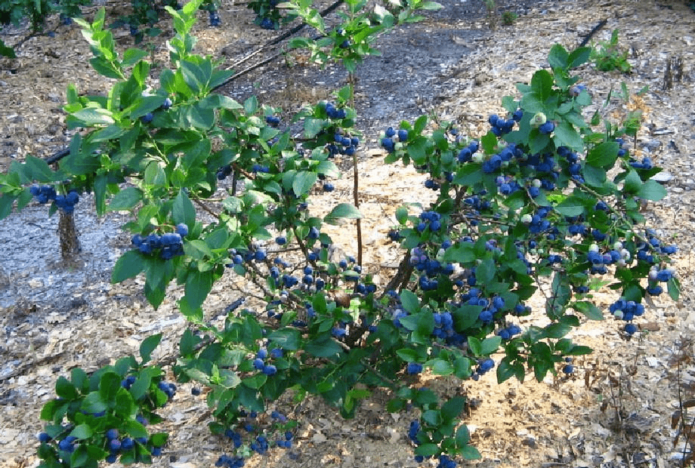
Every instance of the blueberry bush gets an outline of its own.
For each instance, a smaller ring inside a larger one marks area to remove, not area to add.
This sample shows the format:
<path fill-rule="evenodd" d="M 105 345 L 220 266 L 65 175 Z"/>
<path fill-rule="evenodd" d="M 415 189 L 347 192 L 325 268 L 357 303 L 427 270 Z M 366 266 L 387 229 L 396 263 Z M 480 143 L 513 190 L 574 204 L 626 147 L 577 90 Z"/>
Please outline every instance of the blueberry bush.
<path fill-rule="evenodd" d="M 418 462 L 435 456 L 441 468 L 456 467 L 456 460 L 480 458 L 462 418 L 466 397 L 439 394 L 418 384 L 421 373 L 468 381 L 494 371 L 499 381 L 574 372 L 572 358 L 592 351 L 567 336 L 585 320 L 603 320 L 606 312 L 624 323 L 625 340 L 640 331 L 634 320 L 645 313 L 644 298 L 666 292 L 677 300 L 680 286 L 668 259 L 677 250 L 645 227 L 642 204 L 665 197 L 665 189 L 650 178 L 661 170 L 647 159 L 636 160 L 627 148 L 635 126 L 585 115 L 591 93 L 572 73 L 590 59 L 590 47 L 569 51 L 557 44 L 549 51 L 550 70 L 538 70 L 528 84 L 518 84 L 519 96 L 502 99 L 505 114 L 489 116 L 489 131 L 478 140 L 462 134 L 451 124 L 424 117 L 387 128 L 379 138 L 389 164 L 412 165 L 427 178 L 422 188 L 435 194 L 432 204 L 399 206 L 389 237 L 403 255 L 398 269 L 385 286 L 376 286 L 373 267 L 339 254 L 325 226 L 362 217 L 356 206 L 339 202 L 322 218 L 312 213 L 314 195 L 332 192 L 339 172 L 333 158 L 360 152 L 362 141 L 349 87 L 338 90 L 333 101 L 305 107 L 284 122 L 276 108 L 262 105 L 253 96 L 241 103 L 212 91 L 233 73 L 218 69 L 213 58 L 194 55 L 191 30 L 200 1 L 196 0 L 178 10 L 168 7 L 178 34 L 169 43 L 171 67 L 162 70 L 152 90 L 147 52 L 131 48 L 119 55 L 100 11 L 91 23 L 78 19 L 94 52 L 93 68 L 116 82 L 106 97 L 81 96 L 73 86 L 68 91 L 68 127 L 87 130 L 74 136 L 69 154 L 55 170 L 36 157 L 13 163 L 8 173 L 0 176 L 0 219 L 36 200 L 56 210 L 72 211 L 83 192 L 93 193 L 97 212 L 132 211 L 132 220 L 122 227 L 132 233 L 132 247 L 117 261 L 112 276 L 114 283 L 144 275 L 144 294 L 153 308 L 162 305 L 171 281 L 183 286 L 184 293 L 176 305 L 189 322 L 170 370 L 178 383 L 194 382 L 193 394 L 205 393 L 214 420 L 209 426 L 213 434 L 230 439 L 230 452 L 220 456 L 216 466 L 241 467 L 251 454 L 292 447 L 297 423 L 273 407 L 288 392 L 297 400 L 318 394 L 345 417 L 352 417 L 360 403 L 378 391 L 389 394 L 388 411 L 412 415 L 408 436 Z M 48 423 L 39 437 L 42 467 L 95 467 L 100 461 L 147 462 L 162 452 L 168 436 L 152 428 L 161 420 L 156 411 L 175 397 L 176 385 L 164 380 L 165 369 L 149 361 L 162 336 L 156 334 L 143 341 L 138 359 L 126 356 L 90 375 L 77 368 L 56 383 L 57 398 L 46 404 L 41 415 Z M 302 42 L 323 60 L 340 60 L 349 71 L 363 55 L 372 53 L 367 36 L 374 18 L 350 3 L 341 34 L 333 30 L 323 42 Z M 248 291 L 225 309 L 224 324 L 206 320 L 205 299 L 223 275 L 239 275 L 247 281 Z M 410 20 L 415 9 L 435 7 L 425 2 L 395 11 L 376 7 L 377 26 Z M 596 291 L 613 291 L 615 302 L 604 312 L 593 301 Z M 542 297 L 544 310 L 531 310 L 531 297 Z M 302 0 L 296 6 L 300 17 L 313 17 Z M 532 325 L 521 326 L 522 316 L 533 317 Z"/>

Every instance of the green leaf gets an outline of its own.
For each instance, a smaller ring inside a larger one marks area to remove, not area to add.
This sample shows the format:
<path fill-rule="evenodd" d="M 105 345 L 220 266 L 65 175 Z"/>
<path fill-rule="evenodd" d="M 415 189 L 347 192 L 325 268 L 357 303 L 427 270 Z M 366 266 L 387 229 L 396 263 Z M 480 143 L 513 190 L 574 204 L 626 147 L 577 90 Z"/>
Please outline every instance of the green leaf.
<path fill-rule="evenodd" d="M 31 179 L 41 182 L 53 182 L 56 178 L 56 174 L 52 171 L 50 167 L 44 160 L 31 156 L 27 156 L 25 160 L 26 169 L 28 170 L 27 176 Z"/>
<path fill-rule="evenodd" d="M 5 218 L 11 214 L 15 198 L 8 194 L 2 194 L 0 197 L 0 220 Z"/>
<path fill-rule="evenodd" d="M 491 131 L 484 135 L 481 139 L 481 145 L 483 149 L 486 154 L 494 154 L 497 144 L 497 138 Z"/>
<path fill-rule="evenodd" d="M 108 211 L 127 211 L 134 207 L 142 198 L 143 194 L 141 190 L 135 187 L 129 187 L 117 193 L 112 199 L 108 207 Z"/>
<path fill-rule="evenodd" d="M 501 336 L 495 336 L 486 339 L 482 341 L 480 349 L 480 354 L 485 355 L 489 355 L 497 351 L 501 343 Z"/>
<path fill-rule="evenodd" d="M 92 143 L 107 141 L 114 139 L 119 138 L 125 134 L 127 130 L 115 124 L 94 132 L 90 136 L 89 141 Z"/>
<path fill-rule="evenodd" d="M 242 380 L 242 383 L 248 387 L 254 389 L 259 389 L 265 384 L 268 379 L 268 375 L 262 374 L 257 374 L 251 377 L 246 378 Z"/>
<path fill-rule="evenodd" d="M 57 380 L 55 389 L 58 396 L 66 400 L 72 400 L 78 397 L 78 393 L 75 387 L 69 380 L 62 376 Z"/>
<path fill-rule="evenodd" d="M 161 341 L 162 337 L 162 333 L 160 333 L 147 337 L 141 344 L 139 350 L 140 355 L 142 359 L 141 365 L 145 364 L 151 359 L 151 354 Z"/>
<path fill-rule="evenodd" d="M 667 288 L 668 294 L 672 300 L 677 301 L 679 300 L 680 292 L 680 283 L 678 279 L 672 276 L 667 283 Z"/>
<path fill-rule="evenodd" d="M 476 259 L 476 255 L 474 249 L 474 244 L 465 242 L 461 242 L 446 250 L 444 257 L 444 261 L 465 264 L 472 262 Z"/>
<path fill-rule="evenodd" d="M 69 435 L 81 440 L 90 438 L 94 432 L 88 424 L 80 424 L 71 431 Z"/>
<path fill-rule="evenodd" d="M 587 301 L 580 301 L 573 304 L 571 307 L 581 313 L 591 320 L 604 320 L 604 316 L 600 309 L 592 303 Z"/>
<path fill-rule="evenodd" d="M 269 341 L 275 343 L 280 347 L 286 350 L 294 351 L 299 349 L 300 343 L 300 334 L 298 330 L 287 328 L 282 329 L 274 331 L 268 337 Z"/>
<path fill-rule="evenodd" d="M 466 398 L 462 397 L 453 397 L 441 406 L 441 412 L 442 418 L 446 421 L 450 421 L 456 419 L 462 412 L 465 406 Z"/>
<path fill-rule="evenodd" d="M 180 148 L 184 153 L 183 157 L 181 158 L 182 166 L 187 170 L 194 166 L 202 164 L 210 155 L 211 151 L 211 144 L 210 140 L 206 138 L 199 139 L 201 140 L 196 141 L 189 145 L 186 145 Z"/>
<path fill-rule="evenodd" d="M 464 424 L 459 426 L 456 432 L 456 446 L 460 449 L 466 446 L 470 440 L 470 433 L 466 425 Z"/>
<path fill-rule="evenodd" d="M 347 203 L 341 203 L 334 208 L 329 214 L 324 217 L 324 221 L 329 224 L 337 224 L 337 219 L 361 219 L 362 215 L 356 207 L 351 204 Z"/>
<path fill-rule="evenodd" d="M 420 302 L 416 294 L 409 290 L 405 289 L 400 293 L 400 297 L 403 308 L 409 313 L 414 314 L 420 311 Z"/>
<path fill-rule="evenodd" d="M 592 187 L 602 187 L 606 181 L 606 171 L 600 168 L 588 165 L 584 166 L 582 171 L 586 184 Z"/>
<path fill-rule="evenodd" d="M 590 56 L 591 52 L 591 47 L 581 47 L 572 51 L 569 55 L 568 60 L 570 69 L 576 68 L 589 61 Z"/>
<path fill-rule="evenodd" d="M 425 128 L 427 124 L 428 119 L 427 115 L 421 115 L 421 116 L 417 118 L 413 126 L 413 133 L 417 135 L 421 134 L 422 132 Z"/>
<path fill-rule="evenodd" d="M 193 354 L 198 343 L 200 343 L 200 338 L 193 334 L 192 330 L 187 328 L 184 332 L 179 342 L 180 354 L 183 358 L 189 357 Z"/>
<path fill-rule="evenodd" d="M 668 194 L 665 188 L 657 182 L 653 180 L 648 180 L 641 186 L 637 192 L 637 196 L 645 200 L 658 201 L 664 198 Z"/>
<path fill-rule="evenodd" d="M 440 411 L 436 410 L 428 410 L 424 411 L 421 417 L 423 421 L 429 425 L 437 427 L 441 425 L 441 416 Z"/>
<path fill-rule="evenodd" d="M 635 170 L 629 170 L 626 177 L 625 176 L 623 188 L 625 193 L 629 194 L 633 194 L 637 192 L 643 184 L 639 175 Z"/>
<path fill-rule="evenodd" d="M 549 53 L 548 60 L 549 64 L 553 69 L 560 68 L 567 68 L 569 55 L 565 48 L 561 45 L 556 43 L 551 49 Z"/>
<path fill-rule="evenodd" d="M 471 186 L 481 181 L 483 176 L 482 168 L 480 164 L 474 163 L 466 163 L 461 169 L 457 171 L 453 181 L 454 184 L 465 186 Z"/>
<path fill-rule="evenodd" d="M 453 374 L 454 368 L 452 364 L 448 361 L 441 359 L 436 359 L 432 367 L 432 372 L 436 375 L 442 375 L 444 376 Z"/>
<path fill-rule="evenodd" d="M 582 152 L 584 145 L 581 137 L 571 124 L 565 121 L 562 121 L 555 127 L 553 140 L 556 146 L 565 146 L 575 151 Z"/>
<path fill-rule="evenodd" d="M 246 113 L 250 115 L 251 114 L 255 113 L 258 108 L 258 102 L 256 97 L 254 96 L 250 96 L 244 103 L 244 109 Z"/>
<path fill-rule="evenodd" d="M 443 5 L 440 4 L 436 2 L 430 1 L 426 1 L 417 5 L 417 10 L 427 10 L 431 11 L 438 10 L 443 8 Z"/>
<path fill-rule="evenodd" d="M 495 263 L 493 259 L 485 259 L 481 264 L 476 267 L 476 277 L 478 281 L 482 284 L 490 283 L 494 279 L 496 270 Z"/>
<path fill-rule="evenodd" d="M 401 206 L 396 209 L 395 215 L 397 220 L 399 224 L 404 225 L 406 224 L 408 215 L 408 211 L 407 207 L 403 206 Z"/>
<path fill-rule="evenodd" d="M 316 182 L 318 178 L 318 174 L 311 172 L 301 171 L 296 174 L 292 182 L 292 188 L 296 196 L 300 197 L 301 196 L 307 193 Z"/>
<path fill-rule="evenodd" d="M 74 118 L 79 120 L 85 126 L 90 127 L 98 125 L 110 125 L 115 123 L 110 111 L 105 109 L 91 108 L 85 108 L 70 115 Z"/>
<path fill-rule="evenodd" d="M 4 42 L 0 39 L 0 56 L 2 56 L 13 59 L 17 57 L 12 47 L 6 46 Z"/>
<path fill-rule="evenodd" d="M 98 391 L 93 391 L 88 394 L 83 401 L 81 407 L 82 410 L 88 413 L 92 413 L 93 414 L 108 410 L 108 406 Z"/>
<path fill-rule="evenodd" d="M 616 161 L 619 149 L 619 144 L 616 142 L 603 142 L 591 149 L 587 155 L 586 162 L 588 165 L 600 168 L 608 169 L 612 167 Z"/>
<path fill-rule="evenodd" d="M 150 386 L 151 382 L 151 376 L 146 373 L 138 377 L 129 390 L 134 400 L 138 400 L 145 396 Z"/>
<path fill-rule="evenodd" d="M 202 306 L 202 305 L 212 288 L 213 282 L 213 272 L 211 271 L 202 272 L 198 271 L 188 272 L 185 288 L 185 298 L 188 306 L 192 309 L 197 309 Z"/>
<path fill-rule="evenodd" d="M 452 314 L 454 319 L 455 325 L 457 330 L 466 330 L 475 323 L 478 319 L 479 315 L 483 308 L 480 306 L 465 305 L 455 310 Z"/>
<path fill-rule="evenodd" d="M 137 106 L 131 111 L 130 115 L 131 119 L 137 119 L 160 108 L 166 98 L 163 96 L 147 96 L 140 98 L 137 102 Z"/>
<path fill-rule="evenodd" d="M 561 323 L 552 323 L 544 328 L 545 336 L 549 338 L 554 338 L 556 339 L 561 338 L 571 331 L 571 326 Z"/>
<path fill-rule="evenodd" d="M 532 75 L 531 85 L 532 91 L 541 102 L 545 102 L 552 93 L 552 87 L 554 82 L 552 74 L 546 70 L 538 70 Z"/>
<path fill-rule="evenodd" d="M 498 383 L 502 383 L 510 378 L 515 376 L 521 382 L 523 382 L 525 375 L 525 370 L 523 364 L 516 362 L 511 365 L 505 357 L 500 363 L 496 370 Z"/>
<path fill-rule="evenodd" d="M 481 459 L 482 457 L 480 453 L 475 447 L 470 445 L 466 445 L 466 446 L 461 448 L 460 451 L 462 457 L 467 460 L 474 460 Z"/>
<path fill-rule="evenodd" d="M 201 67 L 194 63 L 183 59 L 180 63 L 180 69 L 184 81 L 195 94 L 201 94 L 205 89 L 206 91 L 207 84 L 211 77 L 210 74 L 206 74 L 205 70 Z"/>
<path fill-rule="evenodd" d="M 153 161 L 148 164 L 144 174 L 144 180 L 146 184 L 161 187 L 166 187 L 167 181 L 166 174 L 163 167 L 156 161 Z"/>
<path fill-rule="evenodd" d="M 130 250 L 119 258 L 113 270 L 111 279 L 112 283 L 118 283 L 130 278 L 135 277 L 143 271 L 145 266 L 141 254 L 136 250 Z"/>
<path fill-rule="evenodd" d="M 570 196 L 562 202 L 555 206 L 555 210 L 559 213 L 564 216 L 573 217 L 579 216 L 585 213 L 585 208 L 582 200 L 577 197 Z"/>
<path fill-rule="evenodd" d="M 134 438 L 148 438 L 148 433 L 144 425 L 134 420 L 130 420 L 125 422 L 125 432 L 129 435 Z"/>
<path fill-rule="evenodd" d="M 342 352 L 342 347 L 327 335 L 325 335 L 307 343 L 304 347 L 304 350 L 316 357 L 325 357 L 323 358 L 333 357 Z"/>
<path fill-rule="evenodd" d="M 482 354 L 482 345 L 481 341 L 477 338 L 473 336 L 469 336 L 467 340 L 469 347 L 470 351 L 476 356 L 481 356 Z"/>
<path fill-rule="evenodd" d="M 422 164 L 426 161 L 427 156 L 426 151 L 427 145 L 429 140 L 426 137 L 419 136 L 408 142 L 407 153 L 417 165 Z"/>
<path fill-rule="evenodd" d="M 427 443 L 418 446 L 415 450 L 415 454 L 425 457 L 430 457 L 436 455 L 439 451 L 439 446 L 435 444 L 431 443 Z"/>
<path fill-rule="evenodd" d="M 172 214 L 174 222 L 177 224 L 182 223 L 188 226 L 189 230 L 193 228 L 195 224 L 196 213 L 193 204 L 184 190 L 182 188 L 174 201 Z"/>
<path fill-rule="evenodd" d="M 419 354 L 416 350 L 412 349 L 405 348 L 403 349 L 396 350 L 396 354 L 404 361 L 409 363 L 412 362 L 417 362 L 419 358 Z"/>
<path fill-rule="evenodd" d="M 104 402 L 111 404 L 115 402 L 115 397 L 121 386 L 121 376 L 112 371 L 109 371 L 100 376 L 99 383 L 99 392 Z"/>
<path fill-rule="evenodd" d="M 124 52 L 122 61 L 121 62 L 122 66 L 127 67 L 134 65 L 139 61 L 147 56 L 148 52 L 144 50 L 133 48 L 129 48 Z"/>

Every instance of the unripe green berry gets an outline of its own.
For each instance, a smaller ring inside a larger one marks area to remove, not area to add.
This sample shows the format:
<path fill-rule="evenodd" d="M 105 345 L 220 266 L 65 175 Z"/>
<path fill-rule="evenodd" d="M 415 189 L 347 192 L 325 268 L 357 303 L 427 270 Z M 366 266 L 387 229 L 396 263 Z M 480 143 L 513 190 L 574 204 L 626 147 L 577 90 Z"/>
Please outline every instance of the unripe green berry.
<path fill-rule="evenodd" d="M 531 120 L 531 124 L 535 127 L 538 127 L 546 123 L 547 119 L 546 115 L 541 112 L 537 112 Z"/>

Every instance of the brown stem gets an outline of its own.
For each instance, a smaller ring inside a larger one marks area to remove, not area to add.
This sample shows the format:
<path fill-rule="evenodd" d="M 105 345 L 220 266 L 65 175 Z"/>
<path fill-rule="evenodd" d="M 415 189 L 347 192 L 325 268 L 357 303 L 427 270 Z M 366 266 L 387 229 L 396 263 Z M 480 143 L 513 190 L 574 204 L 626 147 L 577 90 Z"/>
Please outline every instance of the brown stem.
<path fill-rule="evenodd" d="M 353 167 L 353 196 L 354 206 L 359 209 L 359 178 L 358 165 L 357 152 L 355 152 L 352 157 Z M 356 222 L 357 248 L 357 264 L 362 266 L 363 262 L 363 247 L 362 240 L 361 219 L 357 217 Z M 355 105 L 354 96 L 356 79 L 354 73 L 349 73 L 348 80 L 350 87 L 350 100 L 349 98 L 350 107 L 354 109 Z"/>
<path fill-rule="evenodd" d="M 216 218 L 220 218 L 219 214 L 214 212 L 197 198 L 193 198 L 193 201 L 205 211 Z"/>
<path fill-rule="evenodd" d="M 391 279 L 384 289 L 384 292 L 381 297 L 388 291 L 396 288 L 401 289 L 406 285 L 410 278 L 410 276 L 413 270 L 413 266 L 409 264 L 411 256 L 410 251 L 407 251 L 405 256 L 402 259 L 399 265 L 396 273 Z"/>

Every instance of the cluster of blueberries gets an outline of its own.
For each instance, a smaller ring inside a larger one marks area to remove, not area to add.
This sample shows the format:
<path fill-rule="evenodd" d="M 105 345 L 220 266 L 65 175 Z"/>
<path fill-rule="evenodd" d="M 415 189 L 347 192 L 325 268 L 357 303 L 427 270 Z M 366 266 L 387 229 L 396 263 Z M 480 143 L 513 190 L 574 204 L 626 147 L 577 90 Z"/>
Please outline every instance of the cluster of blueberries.
<path fill-rule="evenodd" d="M 135 446 L 136 443 L 143 445 L 147 444 L 147 439 L 143 437 L 141 438 L 133 439 L 129 437 L 120 438 L 119 430 L 115 429 L 111 429 L 106 432 L 107 448 L 110 452 L 106 459 L 107 463 L 114 463 L 117 461 L 119 454 L 132 450 Z M 150 453 L 154 456 L 159 456 L 163 453 L 161 447 L 150 447 Z"/>
<path fill-rule="evenodd" d="M 674 270 L 670 268 L 663 269 L 659 269 L 657 266 L 653 266 L 650 270 L 649 275 L 648 287 L 647 288 L 647 293 L 653 296 L 660 295 L 663 291 L 663 287 L 657 283 L 661 282 L 665 283 L 672 279 L 674 275 Z"/>
<path fill-rule="evenodd" d="M 359 137 L 349 137 L 337 132 L 334 135 L 334 143 L 329 143 L 326 147 L 329 153 L 329 157 L 333 157 L 339 154 L 343 155 L 352 156 L 354 155 L 360 142 Z"/>
<path fill-rule="evenodd" d="M 552 226 L 552 224 L 547 218 L 549 214 L 554 208 L 547 206 L 539 207 L 533 215 L 527 213 L 521 217 L 522 223 L 526 224 L 530 233 L 535 234 L 544 233 L 547 237 L 548 240 L 554 240 L 559 233 L 559 231 L 557 227 Z M 534 246 L 530 246 L 531 248 L 535 248 Z"/>
<path fill-rule="evenodd" d="M 264 375 L 271 376 L 277 374 L 277 369 L 276 365 L 268 364 L 265 362 L 269 355 L 268 350 L 262 347 L 257 353 L 253 363 L 254 368 L 263 372 Z"/>
<path fill-rule="evenodd" d="M 211 27 L 220 27 L 221 25 L 221 21 L 218 13 L 217 10 L 210 10 L 209 13 L 209 23 Z"/>
<path fill-rule="evenodd" d="M 409 135 L 407 130 L 403 129 L 395 130 L 390 126 L 384 133 L 380 141 L 381 145 L 387 152 L 392 153 L 396 150 L 396 142 L 404 142 L 408 140 Z"/>
<path fill-rule="evenodd" d="M 183 245 L 183 238 L 188 235 L 188 228 L 186 224 L 181 223 L 176 226 L 176 232 L 172 233 L 165 233 L 161 235 L 153 233 L 145 237 L 139 234 L 134 235 L 131 240 L 132 244 L 142 253 L 148 255 L 158 253 L 160 258 L 167 260 L 184 254 Z"/>
<path fill-rule="evenodd" d="M 270 30 L 274 30 L 278 28 L 278 23 L 269 17 L 264 17 L 261 21 L 260 23 L 260 27 L 264 29 Z"/>
<path fill-rule="evenodd" d="M 36 199 L 39 203 L 44 204 L 50 201 L 54 202 L 57 207 L 67 214 L 73 214 L 75 206 L 79 201 L 79 193 L 75 190 L 69 191 L 67 195 L 58 195 L 54 187 L 47 185 L 32 185 L 30 188 L 30 192 Z"/>
<path fill-rule="evenodd" d="M 631 322 L 636 317 L 642 316 L 646 310 L 643 305 L 634 301 L 629 301 L 622 297 L 609 306 L 609 310 L 616 319 Z M 630 335 L 634 334 L 637 330 L 637 326 L 629 322 L 625 327 L 625 331 Z"/>
<path fill-rule="evenodd" d="M 468 162 L 472 160 L 472 156 L 479 150 L 479 143 L 476 141 L 471 141 L 467 146 L 460 150 L 457 156 L 458 163 L 463 163 Z"/>
<path fill-rule="evenodd" d="M 512 118 L 507 120 L 504 119 L 495 114 L 490 115 L 488 121 L 491 126 L 491 131 L 495 136 L 499 137 L 508 133 L 512 130 L 515 124 L 521 120 L 523 116 L 523 112 L 521 109 L 517 109 L 512 115 Z"/>
<path fill-rule="evenodd" d="M 280 122 L 280 118 L 276 116 L 270 115 L 265 117 L 265 120 L 268 125 L 275 128 L 279 126 Z"/>
<path fill-rule="evenodd" d="M 410 264 L 415 267 L 415 269 L 424 273 L 418 281 L 421 289 L 425 291 L 436 290 L 438 286 L 437 276 L 441 274 L 448 276 L 452 275 L 455 271 L 453 264 L 443 264 L 436 259 L 430 259 L 425 250 L 420 247 L 416 247 L 411 250 Z M 450 240 L 445 240 L 442 244 L 442 250 L 445 250 L 452 245 Z"/>
<path fill-rule="evenodd" d="M 339 120 L 346 119 L 347 115 L 345 110 L 336 108 L 335 105 L 329 102 L 325 102 L 323 107 L 328 117 L 333 120 Z"/>
<path fill-rule="evenodd" d="M 496 334 L 500 336 L 505 341 L 510 339 L 514 336 L 521 333 L 521 328 L 517 325 L 513 324 L 497 331 Z"/>
<path fill-rule="evenodd" d="M 653 168 L 653 164 L 650 158 L 648 157 L 644 157 L 641 162 L 636 161 L 634 160 L 629 163 L 631 167 L 635 168 L 636 169 L 649 170 Z"/>
<path fill-rule="evenodd" d="M 117 428 L 111 428 L 106 433 L 106 444 L 105 449 L 109 450 L 109 454 L 106 458 L 107 463 L 115 463 L 119 455 L 135 448 L 136 443 L 145 446 L 153 456 L 160 456 L 162 453 L 162 448 L 149 445 L 147 437 L 132 438 L 127 436 L 122 437 Z M 80 440 L 73 436 L 68 436 L 58 441 L 58 450 L 69 454 L 74 452 Z M 169 401 L 174 397 L 177 389 L 175 384 L 163 381 L 158 383 L 158 389 L 165 393 Z M 126 389 L 130 389 L 137 379 L 134 375 L 129 375 L 121 381 L 121 386 Z M 41 443 L 50 443 L 53 439 L 49 434 L 42 432 L 38 438 Z M 136 419 L 140 424 L 147 425 L 148 421 L 141 415 L 137 415 Z M 107 414 L 104 412 L 94 414 L 95 417 L 102 417 Z"/>
<path fill-rule="evenodd" d="M 410 423 L 408 434 L 408 437 L 413 444 L 417 446 L 421 444 L 417 437 L 421 429 L 420 421 L 415 420 Z M 453 459 L 446 455 L 441 455 L 439 458 L 439 462 L 436 468 L 456 468 L 457 464 Z M 424 462 L 426 457 L 421 455 L 415 455 L 415 461 L 419 463 Z"/>
<path fill-rule="evenodd" d="M 591 265 L 590 272 L 593 274 L 606 274 L 607 270 L 606 265 L 618 264 L 624 266 L 630 258 L 630 252 L 624 248 L 622 242 L 617 242 L 613 245 L 613 249 L 604 254 L 600 253 L 599 245 L 595 244 L 591 245 L 587 254 L 587 259 Z"/>
<path fill-rule="evenodd" d="M 230 165 L 225 165 L 218 169 L 217 173 L 216 174 L 217 179 L 221 181 L 225 179 L 230 176 L 233 172 L 232 166 Z"/>
<path fill-rule="evenodd" d="M 439 231 L 441 227 L 441 215 L 434 211 L 424 211 L 419 215 L 421 222 L 416 226 L 416 230 L 421 233 L 428 229 L 433 232 Z"/>
<path fill-rule="evenodd" d="M 241 468 L 245 466 L 245 461 L 243 457 L 235 456 L 230 456 L 223 453 L 215 463 L 215 467 L 237 468 Z"/>
<path fill-rule="evenodd" d="M 245 462 L 244 458 L 237 455 L 233 456 L 225 455 L 221 455 L 214 466 L 220 467 L 235 468 L 240 468 L 244 466 Z M 251 450 L 261 455 L 267 454 L 270 447 L 270 442 L 266 436 L 262 434 L 256 436 L 249 445 Z M 256 432 L 256 427 L 248 420 L 255 420 L 259 414 L 255 411 L 248 412 L 241 410 L 238 415 L 243 418 L 247 418 L 247 422 L 243 425 L 243 429 L 250 434 Z M 292 447 L 292 442 L 294 437 L 291 431 L 285 431 L 282 436 L 275 441 L 275 445 L 280 448 L 288 449 Z M 242 445 L 243 441 L 241 433 L 228 429 L 223 433 L 231 440 L 235 449 L 239 449 Z M 274 422 L 283 423 L 287 423 L 287 417 L 278 411 L 272 411 L 271 417 Z"/>

